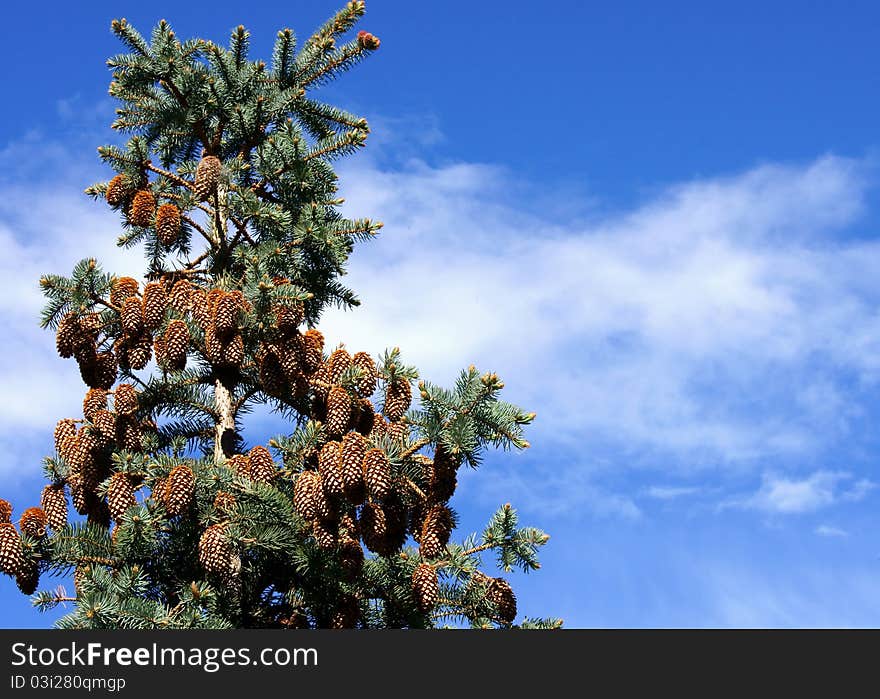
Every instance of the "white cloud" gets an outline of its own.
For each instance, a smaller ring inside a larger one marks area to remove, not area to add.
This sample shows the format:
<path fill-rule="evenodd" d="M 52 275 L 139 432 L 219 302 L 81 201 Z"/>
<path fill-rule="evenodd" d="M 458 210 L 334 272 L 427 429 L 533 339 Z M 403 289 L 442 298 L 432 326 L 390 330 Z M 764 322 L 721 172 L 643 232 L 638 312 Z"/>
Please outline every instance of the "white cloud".
<path fill-rule="evenodd" d="M 447 383 L 470 362 L 499 372 L 506 381 L 508 397 L 539 413 L 531 435 L 534 458 L 554 463 L 538 487 L 523 475 L 496 471 L 491 476 L 499 489 L 510 486 L 549 508 L 586 509 L 633 518 L 641 511 L 619 486 L 601 485 L 602 474 L 643 467 L 688 473 L 707 468 L 752 468 L 766 458 L 810 457 L 834 443 L 860 413 L 860 389 L 880 376 L 880 283 L 872 273 L 880 261 L 880 243 L 834 237 L 860 218 L 869 177 L 864 162 L 826 156 L 804 166 L 764 165 L 737 176 L 683 183 L 628 211 L 598 212 L 576 220 L 546 216 L 567 206 L 494 166 L 463 163 L 432 167 L 414 160 L 395 170 L 365 159 L 345 167 L 341 179 L 349 213 L 386 220 L 382 236 L 356 251 L 348 281 L 365 302 L 352 313 L 329 311 L 321 327 L 331 340 L 375 352 L 394 345 L 431 380 Z M 6 344 L 0 356 L 0 389 L 6 395 L 27 395 L 27 405 L 0 408 L 6 438 L 26 429 L 48 431 L 59 416 L 77 411 L 81 392 L 75 365 L 55 358 L 50 335 L 35 326 L 41 301 L 35 281 L 45 271 L 67 272 L 78 258 L 94 254 L 110 271 L 129 273 L 142 269 L 140 252 L 115 248 L 116 218 L 78 193 L 90 179 L 79 170 L 38 187 L 0 183 L 0 272 L 14 293 L 0 302 L 7 324 Z M 19 162 L 22 149 L 34 152 L 31 142 L 0 150 L 0 163 Z M 60 146 L 49 146 L 49 163 L 72 165 Z M 526 204 L 531 200 L 551 203 L 539 210 Z"/>
<path fill-rule="evenodd" d="M 679 498 L 696 494 L 702 491 L 699 487 L 691 486 L 650 486 L 644 490 L 643 494 L 649 498 L 660 500 L 674 500 Z"/>
<path fill-rule="evenodd" d="M 430 377 L 446 380 L 470 361 L 498 370 L 507 380 L 510 393 L 540 414 L 536 429 L 564 441 L 567 436 L 686 455 L 692 463 L 753 459 L 763 455 L 801 453 L 813 449 L 830 417 L 821 394 L 839 392 L 838 371 L 851 371 L 871 381 L 880 362 L 868 349 L 880 346 L 880 320 L 872 308 L 880 289 L 867 273 L 880 259 L 880 244 L 834 241 L 835 232 L 855 221 L 862 210 L 866 177 L 859 163 L 827 156 L 805 167 L 763 166 L 737 177 L 680 185 L 638 209 L 565 225 L 526 212 L 505 199 L 506 174 L 487 166 L 459 164 L 435 169 L 416 163 L 399 173 L 355 166 L 342 177 L 350 211 L 387 220 L 382 236 L 364 248 L 352 264 L 350 283 L 361 292 L 365 305 L 352 314 L 328 313 L 326 326 L 332 338 L 374 350 L 395 344 Z M 805 376 L 808 362 L 821 364 Z"/>
<path fill-rule="evenodd" d="M 876 485 L 866 479 L 852 480 L 852 474 L 839 471 L 820 470 L 804 478 L 790 478 L 773 474 L 765 474 L 761 486 L 757 492 L 746 498 L 739 498 L 728 501 L 724 506 L 740 507 L 759 510 L 772 513 L 793 514 L 816 511 L 843 502 L 852 502 L 862 500 Z"/>
<path fill-rule="evenodd" d="M 824 537 L 831 537 L 835 538 L 846 537 L 849 535 L 847 531 L 841 528 L 835 526 L 822 524 L 816 527 L 814 531 L 818 535 Z"/>

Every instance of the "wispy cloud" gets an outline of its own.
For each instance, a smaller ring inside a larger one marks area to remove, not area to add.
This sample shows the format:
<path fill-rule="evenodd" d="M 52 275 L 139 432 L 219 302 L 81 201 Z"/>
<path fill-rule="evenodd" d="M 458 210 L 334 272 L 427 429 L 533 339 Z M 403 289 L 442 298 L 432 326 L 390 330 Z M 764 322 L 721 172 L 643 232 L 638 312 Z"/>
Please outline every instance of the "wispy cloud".
<path fill-rule="evenodd" d="M 761 486 L 758 491 L 747 497 L 730 499 L 721 507 L 738 507 L 782 514 L 795 514 L 816 511 L 843 502 L 855 502 L 863 499 L 876 485 L 867 479 L 854 480 L 853 475 L 848 472 L 820 470 L 804 478 L 792 478 L 771 474 L 764 474 Z"/>
<path fill-rule="evenodd" d="M 823 524 L 816 527 L 814 531 L 818 536 L 838 538 L 846 537 L 850 534 L 845 530 L 835 526 Z"/>
<path fill-rule="evenodd" d="M 430 379 L 445 383 L 470 362 L 499 372 L 508 382 L 508 398 L 538 412 L 530 461 L 552 463 L 538 487 L 522 474 L 496 469 L 490 478 L 500 489 L 520 481 L 524 498 L 549 508 L 639 517 L 633 497 L 645 490 L 603 480 L 605 475 L 643 468 L 688 477 L 707 469 L 756 469 L 763 459 L 799 459 L 820 453 L 846 434 L 880 372 L 880 283 L 871 272 L 880 262 L 880 243 L 835 237 L 862 216 L 871 174 L 865 162 L 826 156 L 806 165 L 764 165 L 736 176 L 704 179 L 673 186 L 633 209 L 554 219 L 564 205 L 529 207 L 528 200 L 553 201 L 549 194 L 495 166 L 465 162 L 434 167 L 415 160 L 394 166 L 367 159 L 345 167 L 342 180 L 349 213 L 386 220 L 382 236 L 357 250 L 348 281 L 365 301 L 354 313 L 328 312 L 321 327 L 330 340 L 373 352 L 395 345 Z M 60 416 L 78 409 L 80 388 L 74 365 L 54 358 L 51 336 L 35 328 L 40 299 L 35 282 L 44 271 L 66 271 L 82 256 L 95 255 L 112 271 L 129 273 L 141 270 L 140 252 L 115 248 L 115 216 L 78 193 L 92 177 L 64 177 L 63 188 L 34 163 L 32 143 L 7 145 L 0 162 L 17 163 L 24 149 L 31 154 L 26 174 L 0 182 L 0 271 L 17 295 L 2 302 L 9 334 L 0 361 L 0 388 L 6 395 L 32 395 L 28 405 L 0 411 L 7 436 L 23 429 L 46 429 Z M 673 499 L 699 486 L 685 482 L 670 490 L 658 485 L 644 494 L 655 499 Z M 70 167 L 62 146 L 48 144 L 47 162 Z M 780 494 L 761 494 L 789 508 Z"/>
<path fill-rule="evenodd" d="M 701 488 L 694 486 L 650 486 L 644 490 L 643 495 L 646 497 L 658 500 L 674 500 L 683 497 L 697 494 L 701 492 Z"/>

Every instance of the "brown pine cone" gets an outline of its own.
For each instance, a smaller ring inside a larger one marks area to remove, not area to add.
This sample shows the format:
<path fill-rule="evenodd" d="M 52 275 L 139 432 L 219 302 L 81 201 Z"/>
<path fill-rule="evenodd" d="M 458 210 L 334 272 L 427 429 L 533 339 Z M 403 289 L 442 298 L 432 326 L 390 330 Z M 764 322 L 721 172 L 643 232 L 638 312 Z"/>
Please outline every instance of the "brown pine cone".
<path fill-rule="evenodd" d="M 421 612 L 425 614 L 429 613 L 437 603 L 439 599 L 439 586 L 437 573 L 434 567 L 427 563 L 421 563 L 413 570 L 412 581 L 412 587 L 413 595 Z"/>
<path fill-rule="evenodd" d="M 210 155 L 205 155 L 197 165 L 193 190 L 197 198 L 201 201 L 205 201 L 216 191 L 222 169 L 222 163 L 216 156 Z"/>
<path fill-rule="evenodd" d="M 314 519 L 318 516 L 317 507 L 317 502 L 320 494 L 321 484 L 320 476 L 313 471 L 306 470 L 298 475 L 294 487 L 294 493 L 293 500 L 294 508 L 303 519 L 310 520 Z"/>
<path fill-rule="evenodd" d="M 163 339 L 164 358 L 165 360 L 164 365 L 170 370 L 175 371 L 179 371 L 185 368 L 187 360 L 187 351 L 189 346 L 190 336 L 189 330 L 185 322 L 179 319 L 171 320 L 166 329 Z"/>
<path fill-rule="evenodd" d="M 251 477 L 253 481 L 263 483 L 270 483 L 279 472 L 268 449 L 261 445 L 256 445 L 250 450 L 248 454 L 251 470 Z"/>
<path fill-rule="evenodd" d="M 133 190 L 129 180 L 124 174 L 118 174 L 109 181 L 105 194 L 105 197 L 108 204 L 113 207 L 119 206 L 125 203 L 127 199 L 131 196 Z"/>
<path fill-rule="evenodd" d="M 383 412 L 389 421 L 394 422 L 401 419 L 410 406 L 412 398 L 412 390 L 408 380 L 399 380 L 387 385 Z"/>
<path fill-rule="evenodd" d="M 19 530 L 23 533 L 36 538 L 41 538 L 46 535 L 46 529 L 48 522 L 47 516 L 43 509 L 39 507 L 30 507 L 23 512 L 19 522 Z"/>
<path fill-rule="evenodd" d="M 352 414 L 352 402 L 351 398 L 346 390 L 340 386 L 333 386 L 330 390 L 327 399 L 327 407 L 326 428 L 329 434 L 334 435 L 341 435 L 347 431 Z"/>
<path fill-rule="evenodd" d="M 329 499 L 334 500 L 343 497 L 343 483 L 341 465 L 341 444 L 337 441 L 330 441 L 323 446 L 319 455 L 319 471 L 325 494 Z"/>
<path fill-rule="evenodd" d="M 176 205 L 169 203 L 160 205 L 156 213 L 155 224 L 157 236 L 160 243 L 166 247 L 171 246 L 176 241 L 180 234 L 181 228 L 181 213 Z"/>
<path fill-rule="evenodd" d="M 316 329 L 310 329 L 304 333 L 302 337 L 303 351 L 303 368 L 306 373 L 314 373 L 323 362 L 323 353 L 324 339 L 322 333 Z"/>
<path fill-rule="evenodd" d="M 362 376 L 356 380 L 356 390 L 359 397 L 366 398 L 372 395 L 376 391 L 377 377 L 377 370 L 374 362 L 370 355 L 364 352 L 357 352 L 352 359 L 352 365 L 362 372 Z"/>
<path fill-rule="evenodd" d="M 114 394 L 114 410 L 119 415 L 131 416 L 137 413 L 139 407 L 138 400 L 138 393 L 132 384 L 122 383 L 116 387 Z"/>
<path fill-rule="evenodd" d="M 143 320 L 146 328 L 153 331 L 157 330 L 162 324 L 166 310 L 169 304 L 169 296 L 164 284 L 159 282 L 150 282 L 145 287 L 143 297 Z"/>
<path fill-rule="evenodd" d="M 368 449 L 368 445 L 364 436 L 356 432 L 349 432 L 344 436 L 341 446 L 341 470 L 344 493 L 349 503 L 356 506 L 362 503 L 365 495 L 364 490 L 363 464 L 364 456 Z"/>
<path fill-rule="evenodd" d="M 65 487 L 63 483 L 57 484 L 49 484 L 44 487 L 41 496 L 41 506 L 46 515 L 48 524 L 56 534 L 67 525 L 68 509 L 65 493 Z"/>
<path fill-rule="evenodd" d="M 138 282 L 134 278 L 128 277 L 114 278 L 111 284 L 110 299 L 110 303 L 114 306 L 121 307 L 124 301 L 128 298 L 137 294 L 139 286 Z"/>
<path fill-rule="evenodd" d="M 140 190 L 135 193 L 130 206 L 128 219 L 131 225 L 139 227 L 148 227 L 152 225 L 156 210 L 156 198 L 152 191 L 148 189 Z"/>
<path fill-rule="evenodd" d="M 133 336 L 139 335 L 144 327 L 143 320 L 143 310 L 141 300 L 136 296 L 130 296 L 123 302 L 120 314 L 120 319 L 123 330 L 126 335 Z"/>

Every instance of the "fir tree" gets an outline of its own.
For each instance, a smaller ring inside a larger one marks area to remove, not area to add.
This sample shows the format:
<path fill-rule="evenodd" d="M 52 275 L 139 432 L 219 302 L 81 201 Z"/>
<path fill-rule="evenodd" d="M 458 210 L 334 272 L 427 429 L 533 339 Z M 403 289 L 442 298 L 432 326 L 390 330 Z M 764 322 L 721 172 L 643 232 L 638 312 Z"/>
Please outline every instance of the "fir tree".
<path fill-rule="evenodd" d="M 326 346 L 317 324 L 328 305 L 353 308 L 359 299 L 339 281 L 355 245 L 375 237 L 382 223 L 341 216 L 333 161 L 364 146 L 369 130 L 366 120 L 314 99 L 313 92 L 379 49 L 379 39 L 363 31 L 348 39 L 365 6 L 353 0 L 299 46 L 292 30 L 279 31 L 270 64 L 248 59 L 249 32 L 238 26 L 226 47 L 200 39 L 181 42 L 163 20 L 147 40 L 123 19 L 111 26 L 128 51 L 110 59 L 110 94 L 121 103 L 113 128 L 130 136 L 125 147 L 103 146 L 98 153 L 115 175 L 86 191 L 121 214 L 120 246 L 143 245 L 148 260 L 143 281 L 106 274 L 95 259 L 82 259 L 69 276 L 49 275 L 39 280 L 47 301 L 41 324 L 55 331 L 59 355 L 75 360 L 87 389 L 82 417 L 61 419 L 55 428 L 55 453 L 43 461 L 47 480 L 39 506 L 26 509 L 16 530 L 9 503 L 0 500 L 0 568 L 32 595 L 41 576 L 73 573 L 75 590 L 37 592 L 33 603 L 43 609 L 71 601 L 74 609 L 57 623 L 61 628 L 427 627 L 460 622 L 478 627 L 511 626 L 517 621 L 516 597 L 506 580 L 480 572 L 481 556 L 493 554 L 503 571 L 537 569 L 537 549 L 549 539 L 541 530 L 520 526 L 509 504 L 495 512 L 482 534 L 454 543 L 455 513 L 450 505 L 460 467 L 478 467 L 487 448 L 524 449 L 523 429 L 535 416 L 498 398 L 504 383 L 495 374 L 466 369 L 450 390 L 422 381 L 396 348 L 379 357 Z M 241 421 L 258 404 L 266 404 L 290 423 L 290 433 L 261 445 L 245 445 Z M 559 620 L 519 618 L 521 627 L 556 627 Z"/>

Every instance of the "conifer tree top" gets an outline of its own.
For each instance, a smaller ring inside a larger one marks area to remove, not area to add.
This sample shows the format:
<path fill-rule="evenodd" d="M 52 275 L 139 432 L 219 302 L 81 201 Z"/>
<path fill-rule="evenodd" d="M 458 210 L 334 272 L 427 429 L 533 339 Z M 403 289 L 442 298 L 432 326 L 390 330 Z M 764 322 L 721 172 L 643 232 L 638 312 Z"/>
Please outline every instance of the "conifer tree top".
<path fill-rule="evenodd" d="M 113 177 L 86 190 L 120 213 L 120 246 L 143 245 L 148 260 L 143 280 L 106 274 L 92 257 L 79 262 L 69 277 L 53 274 L 40 279 L 47 300 L 42 325 L 55 329 L 58 354 L 75 360 L 87 389 L 81 417 L 60 419 L 54 431 L 54 453 L 43 461 L 48 486 L 14 527 L 9 503 L 0 500 L 0 571 L 13 576 L 24 593 L 33 594 L 42 575 L 74 573 L 74 592 L 38 592 L 33 600 L 41 609 L 72 601 L 76 608 L 58 623 L 64 628 L 429 627 L 453 620 L 479 627 L 514 626 L 518 615 L 515 595 L 507 580 L 480 572 L 481 554 L 493 553 L 503 571 L 538 569 L 537 550 L 550 538 L 538 529 L 520 526 L 511 505 L 500 507 L 481 534 L 453 542 L 457 515 L 451 504 L 461 467 L 479 467 L 487 448 L 527 449 L 523 430 L 536 416 L 500 399 L 503 383 L 495 373 L 466 369 L 451 390 L 421 380 L 396 347 L 379 355 L 326 347 L 317 324 L 326 305 L 356 306 L 356 296 L 338 281 L 356 242 L 375 236 L 381 223 L 341 216 L 333 160 L 363 146 L 369 130 L 365 120 L 311 98 L 310 93 L 375 51 L 381 42 L 366 31 L 344 40 L 364 12 L 364 2 L 351 1 L 298 48 L 292 30 L 279 31 L 270 66 L 248 58 L 248 32 L 239 26 L 225 48 L 201 39 L 180 42 L 166 22 L 159 22 L 148 41 L 123 19 L 111 26 L 128 50 L 108 61 L 114 77 L 109 92 L 121 102 L 113 128 L 131 135 L 126 145 L 98 149 Z M 249 411 L 262 403 L 288 421 L 290 430 L 262 444 L 248 442 L 242 429 Z M 524 618 L 520 627 L 556 627 L 560 621 Z"/>

